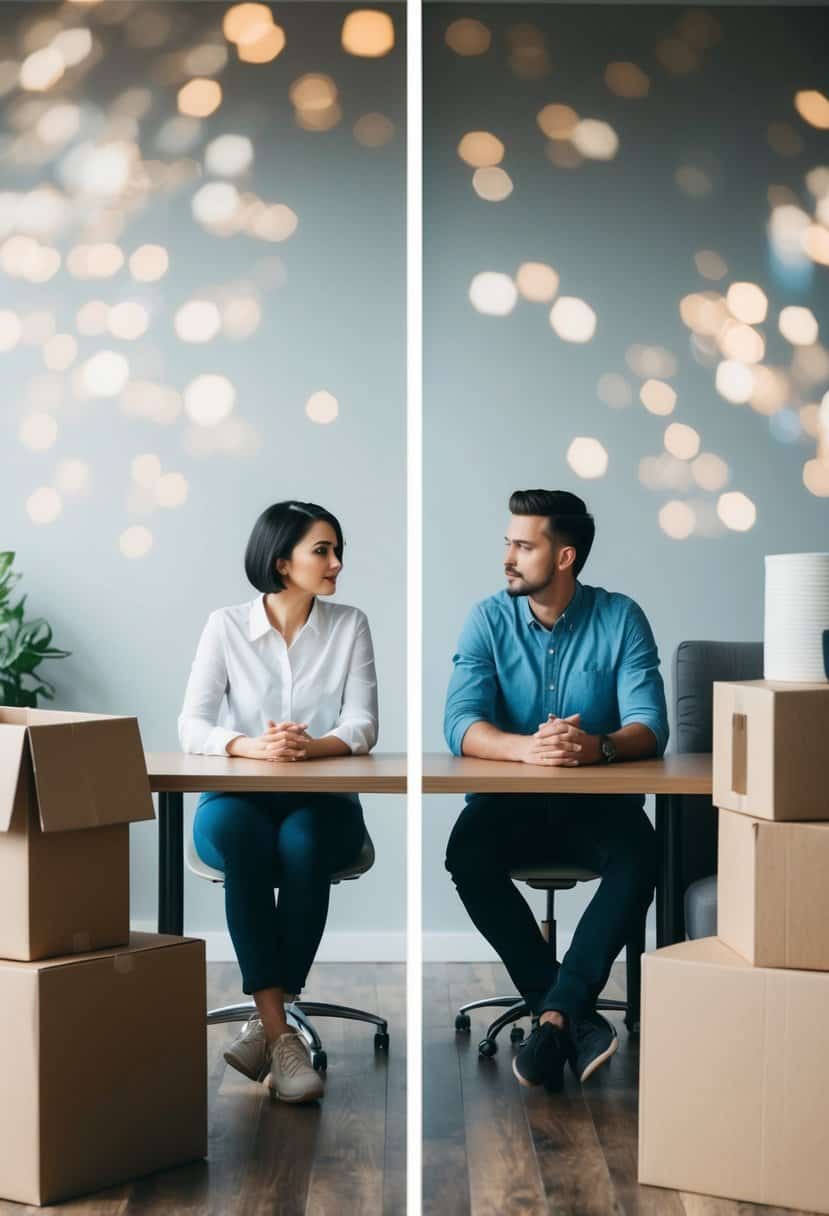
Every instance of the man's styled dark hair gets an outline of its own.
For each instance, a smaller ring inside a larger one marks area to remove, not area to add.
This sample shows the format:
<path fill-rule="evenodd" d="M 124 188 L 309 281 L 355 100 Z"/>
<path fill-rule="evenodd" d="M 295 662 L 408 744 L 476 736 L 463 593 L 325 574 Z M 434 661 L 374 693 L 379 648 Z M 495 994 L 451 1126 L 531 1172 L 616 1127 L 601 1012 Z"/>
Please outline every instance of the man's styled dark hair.
<path fill-rule="evenodd" d="M 527 516 L 546 516 L 548 520 L 548 529 L 553 541 L 573 546 L 577 552 L 573 567 L 574 576 L 578 577 L 589 555 L 595 535 L 595 523 L 583 500 L 570 492 L 536 489 L 512 492 L 509 502 L 509 509 L 512 515 Z"/>
<path fill-rule="evenodd" d="M 316 522 L 322 521 L 330 524 L 336 535 L 335 554 L 342 563 L 344 543 L 341 527 L 334 515 L 314 503 L 289 500 L 270 505 L 259 517 L 253 527 L 246 549 L 244 561 L 246 577 L 256 589 L 264 593 L 277 593 L 284 589 L 285 584 L 276 569 L 276 561 L 289 558 L 294 548 Z"/>

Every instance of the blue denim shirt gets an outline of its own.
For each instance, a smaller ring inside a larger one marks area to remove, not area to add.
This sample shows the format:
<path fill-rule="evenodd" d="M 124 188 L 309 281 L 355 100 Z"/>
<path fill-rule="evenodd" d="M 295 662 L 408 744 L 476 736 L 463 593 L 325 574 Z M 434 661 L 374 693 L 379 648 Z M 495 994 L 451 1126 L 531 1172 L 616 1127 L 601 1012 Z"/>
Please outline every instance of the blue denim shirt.
<path fill-rule="evenodd" d="M 665 751 L 669 732 L 665 696 L 655 639 L 644 612 L 630 597 L 577 582 L 574 597 L 551 631 L 544 628 L 533 616 L 527 596 L 513 598 L 504 590 L 476 604 L 467 618 L 459 640 L 445 706 L 444 734 L 452 754 L 460 756 L 466 730 L 481 719 L 505 732 L 532 735 L 549 714 L 564 718 L 579 712 L 581 728 L 591 734 L 609 734 L 630 723 L 642 723 L 656 736 L 658 757 Z"/>

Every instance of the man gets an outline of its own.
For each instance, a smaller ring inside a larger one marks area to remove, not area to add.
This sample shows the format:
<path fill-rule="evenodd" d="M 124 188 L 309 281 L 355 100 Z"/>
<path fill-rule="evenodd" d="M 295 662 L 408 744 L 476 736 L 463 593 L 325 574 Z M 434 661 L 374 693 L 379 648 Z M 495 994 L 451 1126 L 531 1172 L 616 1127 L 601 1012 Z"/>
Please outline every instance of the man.
<path fill-rule="evenodd" d="M 595 538 L 595 524 L 582 499 L 564 491 L 531 490 L 514 492 L 504 560 L 507 588 L 475 605 L 462 630 L 446 701 L 445 736 L 452 754 L 554 767 L 609 763 L 663 755 L 668 736 L 667 713 L 656 645 L 645 614 L 631 598 L 577 581 Z M 561 1089 L 566 1059 L 583 1082 L 618 1046 L 614 1028 L 595 1011 L 595 1002 L 636 918 L 643 918 L 652 898 L 657 868 L 655 835 L 640 795 L 471 795 L 451 834 L 445 861 L 471 919 L 501 957 L 514 983 L 538 1020 L 514 1059 L 513 1070 L 520 1083 Z M 601 875 L 600 885 L 578 925 L 557 974 L 531 909 L 510 879 L 509 870 L 532 862 L 584 867 Z"/>

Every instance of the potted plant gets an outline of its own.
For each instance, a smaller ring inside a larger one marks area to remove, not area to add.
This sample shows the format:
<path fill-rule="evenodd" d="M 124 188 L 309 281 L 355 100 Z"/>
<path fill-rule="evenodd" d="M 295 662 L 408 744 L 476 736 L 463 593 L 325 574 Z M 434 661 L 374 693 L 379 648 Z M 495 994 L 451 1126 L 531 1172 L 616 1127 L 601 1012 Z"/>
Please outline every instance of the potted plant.
<path fill-rule="evenodd" d="M 36 671 L 44 660 L 66 658 L 71 652 L 52 647 L 52 629 L 44 619 L 24 620 L 25 594 L 13 605 L 11 601 L 12 593 L 21 576 L 12 570 L 15 554 L 9 551 L 0 551 L 0 704 L 17 707 L 36 708 L 38 695 L 52 701 L 56 689 Z"/>

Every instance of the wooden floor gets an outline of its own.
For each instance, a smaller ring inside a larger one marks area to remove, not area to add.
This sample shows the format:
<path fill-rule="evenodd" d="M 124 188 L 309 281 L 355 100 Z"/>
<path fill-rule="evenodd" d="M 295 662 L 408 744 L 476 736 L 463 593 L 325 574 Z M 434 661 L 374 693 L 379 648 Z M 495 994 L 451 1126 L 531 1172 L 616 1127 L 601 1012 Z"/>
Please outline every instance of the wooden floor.
<path fill-rule="evenodd" d="M 76 1216 L 266 1216 L 341 1216 L 402 1216 L 405 1209 L 405 978 L 402 964 L 315 964 L 305 992 L 310 999 L 346 1004 L 381 1014 L 389 1021 L 390 1055 L 375 1055 L 371 1025 L 320 1018 L 316 1024 L 328 1056 L 327 1093 L 320 1105 L 294 1106 L 271 1102 L 266 1087 L 251 1082 L 225 1064 L 221 1052 L 239 1028 L 222 1024 L 208 1029 L 209 1160 L 102 1191 L 90 1197 L 47 1208 L 28 1207 L 0 1201 L 1 1216 L 58 1211 Z M 236 964 L 209 964 L 208 989 L 210 1006 L 242 1001 Z"/>
<path fill-rule="evenodd" d="M 480 1060 L 476 1047 L 495 1011 L 473 1011 L 471 1034 L 454 1034 L 454 1016 L 461 1003 L 513 991 L 501 964 L 429 964 L 424 971 L 424 1093 L 423 1206 L 426 1216 L 603 1216 L 794 1216 L 792 1210 L 729 1201 L 641 1186 L 637 1184 L 638 1050 L 624 1028 L 621 1014 L 609 1014 L 619 1031 L 620 1045 L 612 1060 L 581 1088 L 568 1071 L 564 1094 L 556 1095 L 520 1087 L 511 1072 L 513 1049 L 507 1032 L 501 1032 L 499 1052 L 493 1060 Z M 624 997 L 624 966 L 617 963 L 606 995 Z"/>

